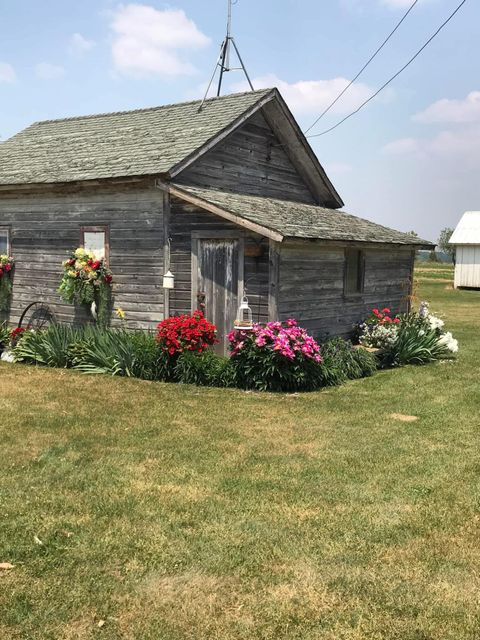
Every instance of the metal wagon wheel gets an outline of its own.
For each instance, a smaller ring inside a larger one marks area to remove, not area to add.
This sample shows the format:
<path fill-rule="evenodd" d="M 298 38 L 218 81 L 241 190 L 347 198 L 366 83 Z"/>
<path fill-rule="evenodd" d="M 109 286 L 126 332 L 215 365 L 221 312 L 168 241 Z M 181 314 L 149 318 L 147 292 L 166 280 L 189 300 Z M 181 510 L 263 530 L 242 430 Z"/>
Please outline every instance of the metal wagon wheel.
<path fill-rule="evenodd" d="M 46 303 L 38 301 L 30 304 L 26 307 L 21 316 L 18 325 L 19 328 L 23 328 L 27 330 L 32 330 L 37 331 L 46 329 L 53 324 L 56 324 L 56 319 L 54 314 Z"/>

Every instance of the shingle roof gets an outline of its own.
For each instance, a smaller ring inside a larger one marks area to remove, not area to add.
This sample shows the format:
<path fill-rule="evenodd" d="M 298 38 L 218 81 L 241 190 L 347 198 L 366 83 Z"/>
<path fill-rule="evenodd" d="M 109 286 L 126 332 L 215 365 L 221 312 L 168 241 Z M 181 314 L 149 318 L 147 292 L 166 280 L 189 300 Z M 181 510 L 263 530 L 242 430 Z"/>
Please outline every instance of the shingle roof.
<path fill-rule="evenodd" d="M 388 243 L 429 247 L 434 245 L 429 242 L 405 233 L 397 231 L 341 211 L 302 203 L 221 191 L 212 189 L 173 184 L 176 194 L 182 192 L 211 204 L 238 217 L 277 233 L 286 238 L 313 239 L 378 243 Z"/>
<path fill-rule="evenodd" d="M 200 147 L 207 143 L 270 93 L 273 97 L 274 91 L 270 89 L 239 94 L 235 94 L 207 100 L 201 112 L 198 112 L 199 101 L 168 105 L 154 108 L 38 122 L 0 144 L 0 185 L 54 183 L 166 173 Z"/>
<path fill-rule="evenodd" d="M 452 235 L 449 241 L 449 244 L 469 244 L 480 245 L 480 211 L 470 211 L 464 213 Z"/>

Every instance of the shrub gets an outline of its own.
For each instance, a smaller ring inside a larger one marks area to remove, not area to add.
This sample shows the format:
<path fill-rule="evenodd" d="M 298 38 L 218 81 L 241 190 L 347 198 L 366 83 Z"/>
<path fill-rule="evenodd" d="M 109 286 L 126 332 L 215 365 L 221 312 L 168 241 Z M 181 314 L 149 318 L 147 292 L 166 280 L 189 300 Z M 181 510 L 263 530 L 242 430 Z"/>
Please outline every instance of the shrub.
<path fill-rule="evenodd" d="M 321 384 L 321 371 L 319 366 L 321 358 L 319 345 L 306 331 L 298 326 L 295 320 L 289 320 L 285 323 L 272 321 L 265 326 L 255 324 L 252 331 L 235 331 L 228 335 L 235 369 L 235 382 L 240 388 L 267 391 L 303 391 L 317 389 Z"/>
<path fill-rule="evenodd" d="M 229 387 L 234 386 L 235 380 L 235 364 L 231 359 L 218 356 L 211 351 L 207 351 L 200 353 L 187 351 L 179 355 L 175 366 L 174 375 L 176 381 L 186 384 L 192 384 L 200 386 L 219 387 Z"/>
<path fill-rule="evenodd" d="M 174 356 L 186 351 L 201 353 L 211 346 L 217 343 L 216 334 L 216 326 L 207 320 L 201 311 L 197 310 L 191 315 L 174 316 L 167 318 L 160 322 L 157 328 L 157 341 L 163 351 L 167 352 L 170 356 Z"/>
<path fill-rule="evenodd" d="M 338 385 L 350 379 L 357 379 L 370 376 L 374 374 L 378 367 L 378 362 L 375 356 L 362 348 L 355 348 L 351 342 L 338 337 L 329 340 L 321 345 L 322 359 L 321 367 L 322 383 L 325 386 L 329 386 Z"/>

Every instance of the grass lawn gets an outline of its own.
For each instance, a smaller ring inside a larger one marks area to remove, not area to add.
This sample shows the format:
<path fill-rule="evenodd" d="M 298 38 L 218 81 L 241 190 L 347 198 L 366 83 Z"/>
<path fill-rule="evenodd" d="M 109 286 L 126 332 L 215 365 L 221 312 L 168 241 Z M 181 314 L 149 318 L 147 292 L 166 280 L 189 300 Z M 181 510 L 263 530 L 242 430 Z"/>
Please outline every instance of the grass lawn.
<path fill-rule="evenodd" d="M 480 292 L 452 290 L 442 279 L 424 278 L 420 271 L 420 295 L 432 302 L 432 311 L 446 317 L 462 348 L 457 362 L 382 372 L 374 377 L 322 392 L 295 396 L 272 395 L 154 383 L 14 365 L 1 364 L 0 561 L 15 564 L 12 570 L 0 570 L 0 639 L 11 639 L 254 640 L 258 639 L 401 640 L 472 640 L 480 638 L 480 491 L 479 420 Z"/>

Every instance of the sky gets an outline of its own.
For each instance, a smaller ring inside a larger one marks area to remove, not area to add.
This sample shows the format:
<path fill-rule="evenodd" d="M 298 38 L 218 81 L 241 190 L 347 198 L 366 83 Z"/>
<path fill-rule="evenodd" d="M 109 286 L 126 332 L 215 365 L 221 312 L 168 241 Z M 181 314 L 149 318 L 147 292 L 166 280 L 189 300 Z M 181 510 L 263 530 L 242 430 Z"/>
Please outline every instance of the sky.
<path fill-rule="evenodd" d="M 4 140 L 37 120 L 155 106 L 202 97 L 217 58 L 226 23 L 226 0 L 150 0 L 120 3 L 110 0 L 0 0 L 0 140 Z M 468 0 L 460 12 L 411 66 L 361 112 L 330 133 L 309 140 L 344 201 L 346 211 L 403 231 L 413 230 L 425 239 L 436 240 L 442 227 L 454 227 L 464 211 L 480 209 L 480 2 Z M 305 130 L 347 84 L 403 15 L 413 0 L 238 0 L 233 9 L 233 33 L 255 88 L 277 85 Z M 412 56 L 458 4 L 460 0 L 419 0 L 399 30 L 363 75 L 310 133 L 319 133 L 333 125 L 373 93 Z M 239 72 L 228 73 L 224 92 L 247 89 L 244 79 Z"/>

